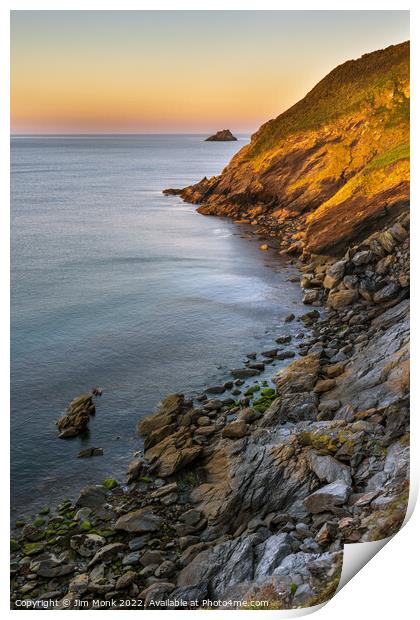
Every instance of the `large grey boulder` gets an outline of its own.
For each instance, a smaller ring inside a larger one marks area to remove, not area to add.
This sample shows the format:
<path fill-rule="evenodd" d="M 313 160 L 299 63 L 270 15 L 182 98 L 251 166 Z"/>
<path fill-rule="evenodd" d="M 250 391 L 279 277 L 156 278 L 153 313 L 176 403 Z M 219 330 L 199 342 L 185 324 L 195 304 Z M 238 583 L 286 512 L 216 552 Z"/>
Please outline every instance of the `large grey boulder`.
<path fill-rule="evenodd" d="M 309 465 L 311 469 L 321 481 L 331 483 L 337 480 L 343 480 L 349 487 L 352 483 L 350 468 L 346 465 L 340 462 L 331 456 L 327 455 L 321 455 L 313 451 L 309 454 Z"/>
<path fill-rule="evenodd" d="M 351 487 L 342 480 L 337 480 L 329 484 L 316 491 L 307 497 L 303 502 L 306 508 L 312 513 L 318 513 L 330 511 L 339 506 L 343 505 L 347 500 L 351 491 Z"/>
<path fill-rule="evenodd" d="M 115 529 L 136 533 L 145 533 L 158 530 L 162 522 L 162 518 L 158 515 L 154 513 L 150 507 L 145 507 L 130 512 L 120 517 L 115 524 Z"/>

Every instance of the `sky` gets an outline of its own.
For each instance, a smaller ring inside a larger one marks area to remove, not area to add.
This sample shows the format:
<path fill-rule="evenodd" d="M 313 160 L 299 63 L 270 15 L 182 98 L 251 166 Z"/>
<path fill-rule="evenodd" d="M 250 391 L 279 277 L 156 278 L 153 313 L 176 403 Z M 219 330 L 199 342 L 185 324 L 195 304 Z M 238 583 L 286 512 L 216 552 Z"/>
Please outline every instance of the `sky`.
<path fill-rule="evenodd" d="M 301 98 L 334 67 L 351 58 L 409 39 L 409 13 L 404 11 L 11 11 L 11 133 L 206 133 L 226 128 L 238 133 L 252 133 L 264 122 L 277 116 Z"/>

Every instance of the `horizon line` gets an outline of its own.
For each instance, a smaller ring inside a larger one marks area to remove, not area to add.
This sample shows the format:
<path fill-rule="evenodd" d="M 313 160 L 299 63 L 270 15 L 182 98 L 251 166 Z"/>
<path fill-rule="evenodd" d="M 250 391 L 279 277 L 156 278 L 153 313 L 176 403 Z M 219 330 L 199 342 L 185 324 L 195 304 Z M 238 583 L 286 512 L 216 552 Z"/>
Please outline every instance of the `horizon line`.
<path fill-rule="evenodd" d="M 48 132 L 44 133 L 40 132 L 25 132 L 19 133 L 10 132 L 10 137 L 16 137 L 39 136 L 47 137 L 49 136 L 53 137 L 58 136 L 118 136 L 149 135 L 203 135 L 211 135 L 210 132 L 199 132 L 182 131 L 178 132 Z M 247 131 L 242 131 L 234 132 L 238 135 L 249 135 L 256 131 L 254 130 L 249 130 Z"/>

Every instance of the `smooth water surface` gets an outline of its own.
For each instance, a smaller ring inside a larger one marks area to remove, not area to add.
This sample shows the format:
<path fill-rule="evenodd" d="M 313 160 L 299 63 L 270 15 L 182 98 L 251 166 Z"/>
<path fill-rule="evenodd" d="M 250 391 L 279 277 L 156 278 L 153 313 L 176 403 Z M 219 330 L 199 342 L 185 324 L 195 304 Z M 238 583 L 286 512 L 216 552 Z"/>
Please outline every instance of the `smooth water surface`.
<path fill-rule="evenodd" d="M 134 451 L 142 445 L 135 431 L 137 420 L 153 410 L 160 397 L 174 390 L 196 395 L 204 386 L 226 380 L 229 369 L 242 364 L 245 353 L 271 344 L 285 315 L 300 305 L 299 287 L 286 281 L 291 269 L 281 265 L 279 258 L 259 251 L 259 243 L 230 221 L 200 215 L 177 197 L 164 197 L 160 191 L 167 187 L 180 187 L 218 173 L 248 138 L 226 143 L 205 143 L 202 135 L 13 137 L 11 146 L 12 168 L 12 510 L 18 515 L 75 493 L 84 483 L 101 481 L 110 476 L 121 477 Z M 61 441 L 56 435 L 55 421 L 64 411 L 71 399 L 97 385 L 104 389 L 87 437 Z M 105 456 L 86 459 L 75 458 L 82 447 L 103 447 Z"/>

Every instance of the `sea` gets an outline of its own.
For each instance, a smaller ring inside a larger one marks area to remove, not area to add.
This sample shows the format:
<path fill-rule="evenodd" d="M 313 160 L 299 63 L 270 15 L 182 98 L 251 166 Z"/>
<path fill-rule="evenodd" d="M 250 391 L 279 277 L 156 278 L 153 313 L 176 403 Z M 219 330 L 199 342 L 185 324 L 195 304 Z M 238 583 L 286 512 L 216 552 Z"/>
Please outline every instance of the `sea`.
<path fill-rule="evenodd" d="M 127 464 L 143 445 L 136 433 L 137 421 L 153 412 L 159 400 L 169 393 L 181 392 L 192 398 L 208 387 L 228 380 L 230 369 L 242 366 L 248 353 L 273 347 L 275 337 L 297 327 L 284 324 L 285 315 L 302 310 L 299 286 L 288 280 L 294 269 L 272 249 L 264 253 L 254 227 L 240 225 L 227 219 L 200 215 L 194 205 L 184 204 L 179 197 L 162 195 L 163 188 L 182 187 L 219 173 L 239 149 L 249 142 L 249 136 L 240 135 L 237 142 L 204 142 L 205 135 L 99 135 L 11 136 L 11 497 L 12 517 L 34 514 L 42 505 L 54 505 L 64 498 L 74 498 L 81 486 L 113 477 L 123 481 Z M 65 440 L 57 438 L 56 422 L 73 398 L 94 388 L 99 386 L 103 392 L 86 436 Z M 79 460 L 78 451 L 90 447 L 103 448 L 103 456 Z"/>

